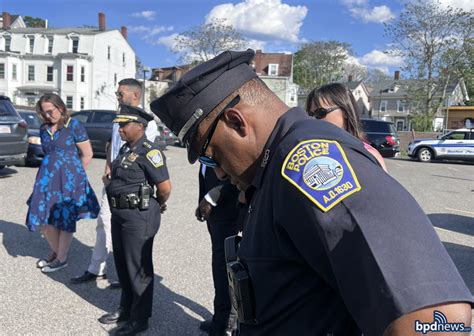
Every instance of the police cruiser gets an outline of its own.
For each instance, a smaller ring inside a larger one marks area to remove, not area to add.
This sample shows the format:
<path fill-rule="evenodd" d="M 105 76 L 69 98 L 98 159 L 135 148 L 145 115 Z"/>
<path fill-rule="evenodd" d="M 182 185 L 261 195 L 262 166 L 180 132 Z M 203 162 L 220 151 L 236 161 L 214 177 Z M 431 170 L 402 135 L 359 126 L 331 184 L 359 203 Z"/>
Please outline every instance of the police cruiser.
<path fill-rule="evenodd" d="M 464 128 L 462 129 L 458 129 L 437 137 L 437 139 L 416 139 L 411 141 L 408 146 L 408 155 L 413 158 L 417 158 L 419 161 L 426 162 L 436 159 L 470 160 L 474 160 L 474 132 L 472 128 Z"/>

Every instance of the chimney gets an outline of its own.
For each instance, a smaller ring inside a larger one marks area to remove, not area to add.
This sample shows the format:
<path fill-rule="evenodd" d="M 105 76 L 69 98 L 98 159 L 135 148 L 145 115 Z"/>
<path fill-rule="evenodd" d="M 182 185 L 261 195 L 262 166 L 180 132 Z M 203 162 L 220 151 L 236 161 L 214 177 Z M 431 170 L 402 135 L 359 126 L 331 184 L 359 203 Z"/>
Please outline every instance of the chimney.
<path fill-rule="evenodd" d="M 254 59 L 255 71 L 257 75 L 261 75 L 262 74 L 263 62 L 263 54 L 261 49 L 257 49 L 256 52 Z"/>
<path fill-rule="evenodd" d="M 104 31 L 106 30 L 105 15 L 104 13 L 100 12 L 98 13 L 99 23 L 99 29 L 100 31 Z"/>
<path fill-rule="evenodd" d="M 350 75 L 348 77 L 348 82 L 352 82 L 353 81 L 353 77 L 354 76 Z"/>
<path fill-rule="evenodd" d="M 9 13 L 8 12 L 4 12 L 2 13 L 3 23 L 3 29 L 5 30 L 9 30 L 11 26 L 11 17 Z"/>
<path fill-rule="evenodd" d="M 394 80 L 400 80 L 400 71 L 395 71 L 394 74 Z"/>
<path fill-rule="evenodd" d="M 128 35 L 127 28 L 126 26 L 122 26 L 121 29 L 121 33 L 122 35 L 125 39 L 126 40 L 128 39 Z"/>

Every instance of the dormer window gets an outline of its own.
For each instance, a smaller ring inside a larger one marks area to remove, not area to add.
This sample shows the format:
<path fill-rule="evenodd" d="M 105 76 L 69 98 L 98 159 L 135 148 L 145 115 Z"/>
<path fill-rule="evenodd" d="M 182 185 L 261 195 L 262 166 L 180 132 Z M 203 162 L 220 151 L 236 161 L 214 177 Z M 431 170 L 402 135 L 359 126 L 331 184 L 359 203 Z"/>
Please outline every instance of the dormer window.
<path fill-rule="evenodd" d="M 394 93 L 398 91 L 399 87 L 398 85 L 395 85 L 391 86 L 388 90 L 389 93 Z"/>
<path fill-rule="evenodd" d="M 28 51 L 26 52 L 31 53 L 33 53 L 34 49 L 35 37 L 33 36 L 28 36 Z"/>
<path fill-rule="evenodd" d="M 73 54 L 77 54 L 78 52 L 79 43 L 79 39 L 78 37 L 74 37 L 73 39 L 72 37 L 72 52 Z"/>
<path fill-rule="evenodd" d="M 278 64 L 269 64 L 268 67 L 268 75 L 271 76 L 277 76 L 278 74 Z"/>

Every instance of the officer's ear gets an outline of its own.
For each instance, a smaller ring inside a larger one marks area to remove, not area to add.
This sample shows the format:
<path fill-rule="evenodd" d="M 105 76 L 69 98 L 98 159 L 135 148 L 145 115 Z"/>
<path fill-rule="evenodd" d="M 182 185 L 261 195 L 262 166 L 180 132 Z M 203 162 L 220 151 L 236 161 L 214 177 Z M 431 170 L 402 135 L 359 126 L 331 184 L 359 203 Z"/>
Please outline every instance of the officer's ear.
<path fill-rule="evenodd" d="M 247 135 L 249 130 L 249 126 L 248 121 L 246 117 L 242 112 L 242 110 L 237 107 L 234 107 L 227 109 L 221 119 L 226 123 L 226 125 L 230 128 L 236 131 L 242 137 Z"/>

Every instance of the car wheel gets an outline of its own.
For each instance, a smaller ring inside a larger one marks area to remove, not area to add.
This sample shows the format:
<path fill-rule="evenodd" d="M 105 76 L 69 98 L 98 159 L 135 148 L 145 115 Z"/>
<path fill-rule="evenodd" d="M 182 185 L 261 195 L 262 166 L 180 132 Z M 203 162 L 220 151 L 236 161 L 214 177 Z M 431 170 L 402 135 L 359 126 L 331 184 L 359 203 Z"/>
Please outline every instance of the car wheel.
<path fill-rule="evenodd" d="M 418 160 L 422 162 L 430 162 L 434 157 L 432 150 L 426 147 L 425 147 L 418 149 L 417 156 Z"/>

